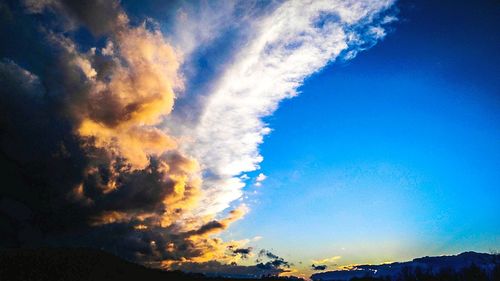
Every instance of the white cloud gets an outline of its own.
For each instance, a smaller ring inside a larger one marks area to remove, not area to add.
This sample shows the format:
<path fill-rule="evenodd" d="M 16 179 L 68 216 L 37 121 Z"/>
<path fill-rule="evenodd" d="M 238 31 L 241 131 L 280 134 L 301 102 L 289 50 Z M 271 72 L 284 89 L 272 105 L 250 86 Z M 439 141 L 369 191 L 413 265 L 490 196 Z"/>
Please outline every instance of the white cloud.
<path fill-rule="evenodd" d="M 265 180 L 267 177 L 265 174 L 261 173 L 257 176 L 256 180 L 257 182 L 261 182 Z"/>
<path fill-rule="evenodd" d="M 252 238 L 252 241 L 257 242 L 255 241 L 259 241 L 264 238 L 261 236 L 256 236 Z"/>
<path fill-rule="evenodd" d="M 275 111 L 280 101 L 295 96 L 297 89 L 306 78 L 341 56 L 348 59 L 354 57 L 365 41 L 372 42 L 383 37 L 386 33 L 381 25 L 384 19 L 375 17 L 393 4 L 394 0 L 334 0 L 330 1 L 286 1 L 269 14 L 249 23 L 253 35 L 250 41 L 244 43 L 232 62 L 227 64 L 223 73 L 200 102 L 199 115 L 194 124 L 188 126 L 181 131 L 190 140 L 183 143 L 182 149 L 199 161 L 204 172 L 203 196 L 198 213 L 217 213 L 229 207 L 231 203 L 242 196 L 242 189 L 245 185 L 242 173 L 259 169 L 259 164 L 263 159 L 258 149 L 269 129 L 262 119 Z"/>
<path fill-rule="evenodd" d="M 265 174 L 261 173 L 256 177 L 255 182 L 255 184 L 254 185 L 258 187 L 259 187 L 263 184 L 261 183 L 268 177 Z"/>

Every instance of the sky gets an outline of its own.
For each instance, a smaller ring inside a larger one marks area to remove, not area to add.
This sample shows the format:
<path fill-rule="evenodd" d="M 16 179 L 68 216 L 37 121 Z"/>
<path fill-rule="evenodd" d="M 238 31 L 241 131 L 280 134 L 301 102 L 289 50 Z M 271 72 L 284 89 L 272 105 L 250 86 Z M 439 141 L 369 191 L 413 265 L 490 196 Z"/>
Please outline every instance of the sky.
<path fill-rule="evenodd" d="M 377 263 L 412 259 L 417 256 L 454 254 L 470 250 L 485 252 L 498 249 L 500 242 L 500 188 L 500 133 L 499 128 L 500 114 L 498 36 L 491 34 L 491 28 L 498 25 L 499 5 L 491 2 L 457 4 L 453 1 L 403 1 L 399 3 L 399 21 L 382 42 L 348 62 L 334 63 L 305 81 L 299 97 L 285 101 L 274 115 L 266 120 L 274 130 L 260 148 L 265 158 L 261 170 L 268 178 L 252 197 L 258 201 L 248 216 L 228 231 L 237 237 L 250 233 L 263 236 L 259 246 L 272 248 L 287 257 L 304 263 L 339 256 L 332 264 Z"/>
<path fill-rule="evenodd" d="M 250 276 L 265 274 L 291 274 L 308 276 L 317 269 L 330 270 L 353 264 L 373 264 L 431 255 L 456 254 L 464 251 L 497 252 L 500 246 L 500 77 L 499 37 L 494 31 L 499 24 L 500 5 L 493 0 L 471 1 L 350 0 L 306 1 L 103 1 L 27 0 L 0 2 L 1 163 L 3 183 L 0 196 L 1 247 L 54 246 L 84 246 L 100 248 L 136 262 L 171 269 Z"/>

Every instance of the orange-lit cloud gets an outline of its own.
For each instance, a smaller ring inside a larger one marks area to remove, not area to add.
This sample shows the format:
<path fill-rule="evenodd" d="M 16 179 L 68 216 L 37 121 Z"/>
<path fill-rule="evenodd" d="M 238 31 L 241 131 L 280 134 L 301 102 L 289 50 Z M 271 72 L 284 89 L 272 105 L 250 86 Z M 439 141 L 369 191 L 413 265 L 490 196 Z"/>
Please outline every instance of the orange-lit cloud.
<path fill-rule="evenodd" d="M 113 69 L 107 73 L 108 81 L 97 80 L 92 76 L 88 76 L 91 89 L 87 100 L 82 112 L 77 112 L 82 118 L 81 123 L 77 130 L 82 137 L 92 138 L 96 146 L 111 150 L 118 156 L 124 157 L 135 168 L 144 168 L 148 163 L 148 156 L 158 156 L 165 152 L 176 148 L 176 142 L 164 132 L 154 127 L 172 110 L 175 96 L 174 89 L 182 86 L 181 81 L 177 74 L 180 59 L 171 46 L 165 41 L 160 33 L 147 31 L 144 26 L 134 28 L 123 27 L 119 30 L 103 53 L 110 54 L 108 59 L 115 63 Z M 78 63 L 83 72 L 93 74 L 96 70 L 89 69 L 88 64 Z"/>

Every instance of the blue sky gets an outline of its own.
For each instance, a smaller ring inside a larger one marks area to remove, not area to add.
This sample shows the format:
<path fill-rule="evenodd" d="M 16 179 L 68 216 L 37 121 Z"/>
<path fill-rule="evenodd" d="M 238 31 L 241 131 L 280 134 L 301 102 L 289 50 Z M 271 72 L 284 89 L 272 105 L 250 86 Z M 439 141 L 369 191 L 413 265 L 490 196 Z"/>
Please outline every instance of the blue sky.
<path fill-rule="evenodd" d="M 449 254 L 469 250 L 488 252 L 500 246 L 500 145 L 499 38 L 491 32 L 499 23 L 498 16 L 499 6 L 487 1 L 458 4 L 454 1 L 401 1 L 399 21 L 384 40 L 351 61 L 331 64 L 319 73 L 308 78 L 300 90 L 301 96 L 283 102 L 277 112 L 266 120 L 273 130 L 260 149 L 265 159 L 261 166 L 268 178 L 255 196 L 257 202 L 248 216 L 229 230 L 237 236 L 252 234 L 265 237 L 259 244 L 298 260 L 342 255 L 341 263 L 380 262 L 387 260 L 398 260 L 425 255 Z"/>
<path fill-rule="evenodd" d="M 173 269 L 256 276 L 281 273 L 310 274 L 312 264 L 327 264 L 329 270 L 343 265 L 405 260 L 420 256 L 458 253 L 470 250 L 486 252 L 500 248 L 500 39 L 496 31 L 500 25 L 500 5 L 494 1 L 327 0 L 303 1 L 130 1 L 64 0 L 42 1 L 0 1 L 0 107 L 2 114 L 0 141 L 0 172 L 6 183 L 1 190 L 0 212 L 5 210 L 6 245 L 43 245 L 96 247 L 137 262 Z M 27 236 L 17 226 L 29 229 Z M 25 217 L 44 218 L 34 222 Z"/>

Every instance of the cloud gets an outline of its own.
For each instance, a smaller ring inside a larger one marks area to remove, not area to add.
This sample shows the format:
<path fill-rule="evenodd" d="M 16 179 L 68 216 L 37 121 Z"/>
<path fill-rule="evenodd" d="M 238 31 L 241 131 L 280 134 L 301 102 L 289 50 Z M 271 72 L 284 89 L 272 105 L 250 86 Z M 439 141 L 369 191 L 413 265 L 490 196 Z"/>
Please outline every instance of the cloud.
<path fill-rule="evenodd" d="M 342 258 L 341 256 L 333 256 L 333 257 L 317 260 L 312 260 L 313 263 L 318 264 L 331 264 L 336 262 Z"/>
<path fill-rule="evenodd" d="M 171 113 L 177 92 L 182 91 L 183 85 L 179 69 L 183 59 L 158 30 L 148 28 L 143 24 L 133 26 L 125 13 L 115 1 L 55 1 L 27 2 L 22 7 L 11 4 L 5 8 L 13 15 L 11 25 L 21 25 L 31 34 L 38 34 L 22 44 L 30 44 L 44 50 L 31 56 L 16 55 L 24 64 L 7 59 L 0 61 L 1 136 L 2 196 L 0 210 L 11 222 L 6 227 L 8 235 L 2 242 L 8 246 L 43 245 L 62 246 L 88 246 L 106 249 L 131 260 L 160 264 L 164 261 L 203 261 L 213 258 L 225 259 L 227 245 L 241 246 L 239 242 L 226 242 L 210 236 L 223 230 L 246 213 L 247 208 L 243 205 L 228 212 L 227 216 L 193 216 L 192 211 L 197 204 L 201 193 L 202 180 L 198 161 L 178 150 L 178 140 L 159 127 L 166 116 Z M 94 34 L 105 38 L 81 44 L 72 32 L 81 28 L 88 29 Z M 31 13 L 46 13 L 57 16 L 53 22 L 40 21 Z M 16 43 L 18 39 L 3 43 Z M 48 62 L 40 66 L 39 61 Z"/>
<path fill-rule="evenodd" d="M 384 24 L 394 20 L 384 12 L 394 3 L 389 0 L 366 1 L 260 2 L 247 1 L 211 2 L 202 10 L 184 3 L 176 13 L 169 34 L 165 35 L 151 20 L 141 22 L 128 15 L 117 0 L 50 0 L 38 1 L 0 3 L 4 16 L 1 20 L 0 77 L 0 172 L 2 177 L 0 211 L 7 219 L 5 235 L 1 238 L 3 246 L 90 246 L 104 249 L 129 259 L 150 265 L 241 274 L 279 274 L 289 269 L 290 263 L 266 250 L 259 251 L 257 265 L 241 266 L 232 264 L 253 255 L 247 241 L 224 241 L 216 235 L 249 212 L 245 204 L 236 205 L 235 201 L 241 198 L 247 178 L 244 173 L 257 170 L 262 159 L 258 147 L 272 130 L 261 120 L 274 112 L 282 100 L 293 97 L 305 79 L 332 61 L 351 58 L 385 36 Z M 261 173 L 255 178 L 256 186 L 267 177 Z M 203 58 L 206 67 L 199 64 Z"/>
<path fill-rule="evenodd" d="M 266 257 L 270 259 L 277 259 L 280 258 L 271 252 L 267 250 L 263 249 L 259 252 L 259 257 Z"/>
<path fill-rule="evenodd" d="M 259 187 L 263 184 L 261 183 L 268 177 L 265 174 L 261 173 L 256 177 L 255 182 L 255 184 L 254 185 L 258 187 Z"/>
<path fill-rule="evenodd" d="M 327 269 L 327 265 L 318 265 L 312 264 L 311 267 L 312 270 L 318 271 L 322 271 Z"/>
<path fill-rule="evenodd" d="M 260 250 L 258 255 L 258 259 L 256 260 L 257 264 L 256 266 L 262 269 L 283 268 L 290 268 L 291 264 L 289 262 L 267 250 L 263 249 L 261 250 Z M 267 263 L 262 261 L 266 259 L 268 259 Z"/>
<path fill-rule="evenodd" d="M 267 177 L 267 176 L 262 173 L 261 173 L 257 176 L 256 180 L 257 182 L 261 182 L 265 180 Z"/>
<path fill-rule="evenodd" d="M 251 254 L 253 250 L 253 248 L 252 247 L 240 248 L 229 247 L 229 250 L 231 250 L 234 256 L 240 255 L 242 258 L 243 259 L 247 259 Z"/>
<path fill-rule="evenodd" d="M 256 236 L 252 238 L 252 241 L 258 241 L 264 238 L 261 236 Z"/>
<path fill-rule="evenodd" d="M 115 0 L 102 0 L 82 1 L 60 0 L 24 0 L 23 2 L 27 10 L 32 13 L 42 13 L 45 11 L 52 12 L 55 16 L 60 17 L 60 21 L 63 21 L 64 27 L 69 30 L 77 28 L 82 25 L 89 29 L 94 35 L 99 36 L 104 35 L 111 32 L 115 32 L 119 29 L 124 27 L 124 25 L 128 20 L 126 15 L 120 6 L 119 1 Z"/>
<path fill-rule="evenodd" d="M 244 204 L 238 208 L 230 211 L 229 216 L 222 220 L 218 221 L 214 220 L 203 225 L 197 230 L 188 232 L 189 235 L 204 235 L 212 233 L 220 232 L 220 231 L 225 229 L 233 222 L 241 218 L 247 213 L 248 209 Z"/>
<path fill-rule="evenodd" d="M 377 1 L 315 1 L 310 3 L 301 1 L 287 1 L 273 7 L 265 14 L 248 23 L 248 39 L 243 41 L 233 56 L 225 65 L 224 71 L 207 87 L 208 91 L 196 104 L 196 116 L 191 123 L 178 126 L 176 122 L 166 126 L 181 135 L 189 135 L 189 140 L 180 144 L 180 149 L 197 159 L 205 175 L 204 182 L 204 191 L 197 213 L 202 214 L 210 214 L 219 212 L 229 207 L 231 203 L 241 197 L 245 182 L 239 177 L 243 173 L 256 170 L 263 158 L 259 153 L 258 147 L 272 130 L 261 120 L 274 112 L 282 100 L 297 95 L 297 89 L 307 77 L 313 74 L 334 60 L 353 58 L 357 52 L 368 48 L 383 37 L 383 25 L 384 13 L 394 2 L 390 0 Z"/>

